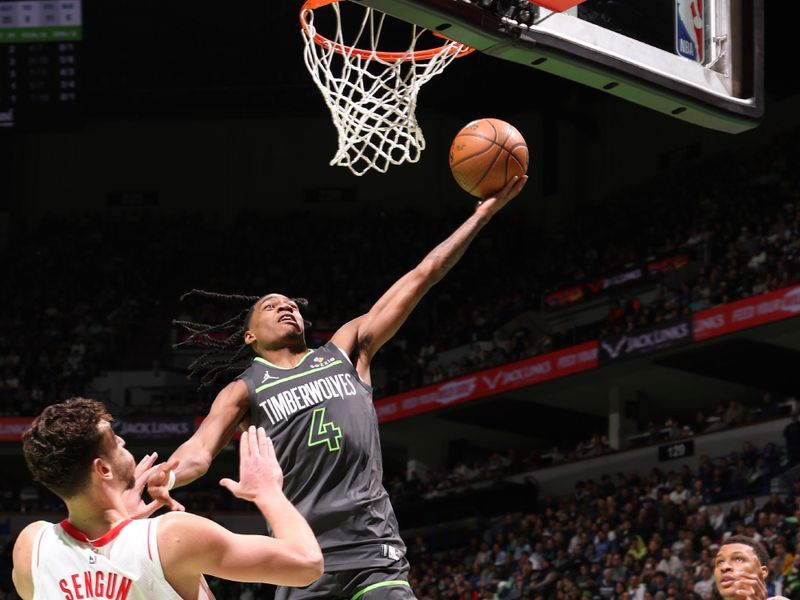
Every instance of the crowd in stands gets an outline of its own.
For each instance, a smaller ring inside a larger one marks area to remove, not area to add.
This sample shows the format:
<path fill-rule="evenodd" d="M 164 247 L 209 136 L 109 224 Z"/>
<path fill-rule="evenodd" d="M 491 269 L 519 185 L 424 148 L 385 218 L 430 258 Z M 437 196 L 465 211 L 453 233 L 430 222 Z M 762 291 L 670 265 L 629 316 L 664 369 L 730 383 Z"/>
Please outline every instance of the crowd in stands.
<path fill-rule="evenodd" d="M 655 290 L 655 297 L 645 303 L 627 288 L 609 289 L 607 318 L 577 327 L 559 327 L 541 333 L 523 329 L 501 338 L 487 336 L 481 350 L 447 365 L 429 361 L 420 378 L 423 384 L 515 360 L 584 341 L 622 335 L 644 327 L 690 315 L 696 311 L 796 284 L 800 275 L 800 201 L 797 196 L 800 178 L 793 166 L 800 157 L 800 142 L 791 136 L 785 142 L 756 157 L 734 162 L 728 157 L 664 180 L 657 180 L 575 222 L 573 227 L 548 240 L 548 246 L 531 266 L 534 280 L 544 286 L 544 295 L 528 289 L 529 297 L 539 302 L 547 293 L 621 273 L 662 257 L 684 252 L 692 261 L 668 278 L 649 282 L 649 288 Z M 712 172 L 727 172 L 726 178 L 708 177 Z M 549 315 L 554 316 L 559 308 L 550 308 Z M 423 346 L 422 357 L 432 353 Z"/>
<path fill-rule="evenodd" d="M 503 213 L 478 237 L 460 265 L 422 303 L 396 337 L 381 353 L 380 362 L 388 376 L 378 383 L 377 397 L 587 340 L 620 333 L 797 282 L 800 263 L 800 201 L 796 196 L 800 143 L 796 134 L 752 156 L 722 158 L 635 190 L 602 206 L 586 207 L 564 228 L 535 233 L 533 225 Z M 311 299 L 306 314 L 313 323 L 312 336 L 322 339 L 339 325 L 365 311 L 394 280 L 411 267 L 464 218 L 461 213 L 434 220 L 414 213 L 374 213 L 315 219 L 301 213 L 289 216 L 240 215 L 232 222 L 200 216 L 151 214 L 144 210 L 133 219 L 116 218 L 113 212 L 46 217 L 34 230 L 13 240 L 0 258 L 0 284 L 15 292 L 0 299 L 0 414 L 34 414 L 43 405 L 86 390 L 95 376 L 110 368 L 149 368 L 154 360 L 170 365 L 171 318 L 187 316 L 196 321 L 226 319 L 241 307 L 199 302 L 178 307 L 178 295 L 192 288 L 257 295 L 272 289 Z M 608 296 L 608 318 L 579 328 L 533 330 L 528 324 L 504 328 L 513 318 L 530 311 L 542 312 L 544 295 L 561 287 L 602 277 L 677 251 L 688 251 L 693 258 L 685 276 L 657 282 L 658 294 L 646 303 L 621 287 L 619 297 Z M 290 254 L 275 261 L 263 251 L 263 236 L 269 235 L 271 246 L 293 248 Z M 436 359 L 445 350 L 466 345 L 473 349 L 448 365 Z M 320 259 L 319 249 L 336 249 L 333 259 Z M 709 178 L 708 173 L 725 172 L 726 178 Z M 160 332 L 159 345 L 153 344 L 153 332 Z"/>
<path fill-rule="evenodd" d="M 721 496 L 715 492 L 717 471 L 702 464 L 695 474 L 686 469 L 666 474 L 654 469 L 648 477 L 619 474 L 577 484 L 572 498 L 543 498 L 537 511 L 496 518 L 480 537 L 474 537 L 466 547 L 434 550 L 426 548 L 423 540 L 411 546 L 412 579 L 419 598 L 554 599 L 642 600 L 657 599 L 700 600 L 712 597 L 711 560 L 725 535 L 740 533 L 761 539 L 771 551 L 770 595 L 782 594 L 795 599 L 800 593 L 800 480 L 796 480 L 787 495 L 772 493 L 757 504 L 752 496 L 727 496 L 728 503 L 720 504 Z"/>

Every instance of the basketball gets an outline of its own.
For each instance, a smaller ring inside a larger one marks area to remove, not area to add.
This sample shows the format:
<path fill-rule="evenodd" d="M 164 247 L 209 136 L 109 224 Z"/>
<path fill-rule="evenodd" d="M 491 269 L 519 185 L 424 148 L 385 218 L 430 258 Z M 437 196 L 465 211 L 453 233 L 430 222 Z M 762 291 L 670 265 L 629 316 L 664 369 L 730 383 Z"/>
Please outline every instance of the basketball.
<path fill-rule="evenodd" d="M 501 190 L 512 177 L 525 175 L 528 167 L 528 148 L 524 138 L 515 127 L 504 121 L 493 118 L 484 118 L 470 122 L 459 131 L 452 142 L 449 154 L 449 162 L 452 173 L 459 186 L 471 195 L 481 198 L 487 197 Z"/>

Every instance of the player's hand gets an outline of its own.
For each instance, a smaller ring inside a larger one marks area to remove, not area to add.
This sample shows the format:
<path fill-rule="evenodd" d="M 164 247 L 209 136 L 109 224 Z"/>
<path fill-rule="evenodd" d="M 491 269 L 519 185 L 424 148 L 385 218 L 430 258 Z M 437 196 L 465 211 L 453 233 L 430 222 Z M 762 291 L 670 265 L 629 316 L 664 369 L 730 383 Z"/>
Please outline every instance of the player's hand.
<path fill-rule="evenodd" d="M 764 580 L 754 574 L 744 573 L 737 574 L 736 582 L 733 587 L 734 594 L 737 600 L 767 600 L 767 589 Z"/>
<path fill-rule="evenodd" d="M 528 179 L 527 175 L 513 177 L 502 190 L 492 195 L 485 198 L 479 202 L 476 211 L 481 212 L 490 217 L 506 205 L 521 192 Z"/>
<path fill-rule="evenodd" d="M 154 466 L 147 479 L 147 492 L 154 501 L 159 501 L 162 505 L 166 505 L 170 510 L 177 511 L 185 511 L 185 507 L 180 503 L 171 497 L 168 488 L 169 476 L 169 472 L 176 470 L 180 462 L 174 459 Z"/>
<path fill-rule="evenodd" d="M 253 502 L 263 494 L 282 489 L 283 479 L 282 470 L 277 460 L 271 439 L 267 436 L 264 428 L 251 426 L 248 430 L 242 433 L 240 440 L 240 473 L 238 482 L 225 478 L 220 481 L 220 485 L 226 488 L 236 497 Z"/>
<path fill-rule="evenodd" d="M 150 503 L 145 503 L 142 497 L 143 490 L 149 478 L 157 469 L 153 465 L 158 456 L 155 451 L 151 454 L 145 455 L 142 459 L 136 466 L 134 472 L 134 483 L 133 487 L 123 492 L 123 501 L 127 509 L 128 514 L 132 519 L 146 518 L 150 516 L 164 504 L 159 500 L 153 499 Z"/>

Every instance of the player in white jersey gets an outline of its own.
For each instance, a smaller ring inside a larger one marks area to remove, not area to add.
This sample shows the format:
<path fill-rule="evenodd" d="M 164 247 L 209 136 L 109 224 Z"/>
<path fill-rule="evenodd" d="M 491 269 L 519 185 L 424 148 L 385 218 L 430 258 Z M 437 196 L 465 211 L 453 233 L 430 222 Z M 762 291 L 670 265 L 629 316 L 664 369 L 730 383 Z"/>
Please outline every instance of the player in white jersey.
<path fill-rule="evenodd" d="M 57 524 L 40 521 L 28 525 L 19 536 L 13 550 L 13 580 L 21 599 L 73 600 L 99 598 L 122 600 L 201 600 L 211 596 L 201 574 L 239 581 L 272 583 L 290 586 L 306 586 L 322 574 L 322 553 L 309 525 L 282 493 L 283 477 L 270 440 L 262 429 L 251 428 L 243 433 L 240 444 L 240 481 L 223 479 L 220 483 L 238 497 L 256 503 L 274 533 L 274 537 L 235 534 L 212 521 L 190 513 L 172 512 L 156 518 L 134 519 L 138 516 L 152 514 L 160 505 L 157 501 L 145 506 L 140 494 L 156 456 L 148 456 L 137 466 L 123 439 L 115 435 L 110 424 L 112 419 L 101 402 L 82 398 L 74 398 L 46 408 L 23 435 L 23 452 L 33 477 L 59 496 L 67 506 L 68 518 Z"/>

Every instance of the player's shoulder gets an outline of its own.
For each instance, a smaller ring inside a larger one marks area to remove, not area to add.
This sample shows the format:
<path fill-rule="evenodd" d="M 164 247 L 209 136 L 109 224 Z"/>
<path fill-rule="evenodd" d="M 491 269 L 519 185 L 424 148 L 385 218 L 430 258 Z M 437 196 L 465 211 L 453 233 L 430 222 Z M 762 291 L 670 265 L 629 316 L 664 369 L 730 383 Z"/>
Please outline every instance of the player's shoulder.
<path fill-rule="evenodd" d="M 13 550 L 13 560 L 16 567 L 29 565 L 31 560 L 33 545 L 36 537 L 43 528 L 53 524 L 46 521 L 34 521 L 22 529 L 15 542 Z"/>
<path fill-rule="evenodd" d="M 219 391 L 216 397 L 216 400 L 239 400 L 248 396 L 248 387 L 245 381 L 241 378 L 237 378 L 229 383 Z"/>
<path fill-rule="evenodd" d="M 18 593 L 21 598 L 28 599 L 33 597 L 32 565 L 33 545 L 36 537 L 43 528 L 52 524 L 45 521 L 35 521 L 26 526 L 20 533 L 15 543 L 13 550 L 13 563 L 11 575 L 14 585 Z"/>
<path fill-rule="evenodd" d="M 171 572 L 174 568 L 183 571 L 191 571 L 197 566 L 197 561 L 213 547 L 219 536 L 220 525 L 204 517 L 192 513 L 179 511 L 172 511 L 157 518 L 158 523 L 156 533 L 159 552 L 164 568 Z"/>
<path fill-rule="evenodd" d="M 206 518 L 190 512 L 178 511 L 171 511 L 160 516 L 154 519 L 157 523 L 157 532 L 159 540 L 170 538 L 188 539 L 184 536 L 189 536 L 190 540 L 192 535 L 201 534 L 213 522 Z"/>
<path fill-rule="evenodd" d="M 40 520 L 32 522 L 22 529 L 15 544 L 15 551 L 18 546 L 31 545 L 35 539 L 37 534 L 45 527 L 53 524 L 49 522 Z"/>

